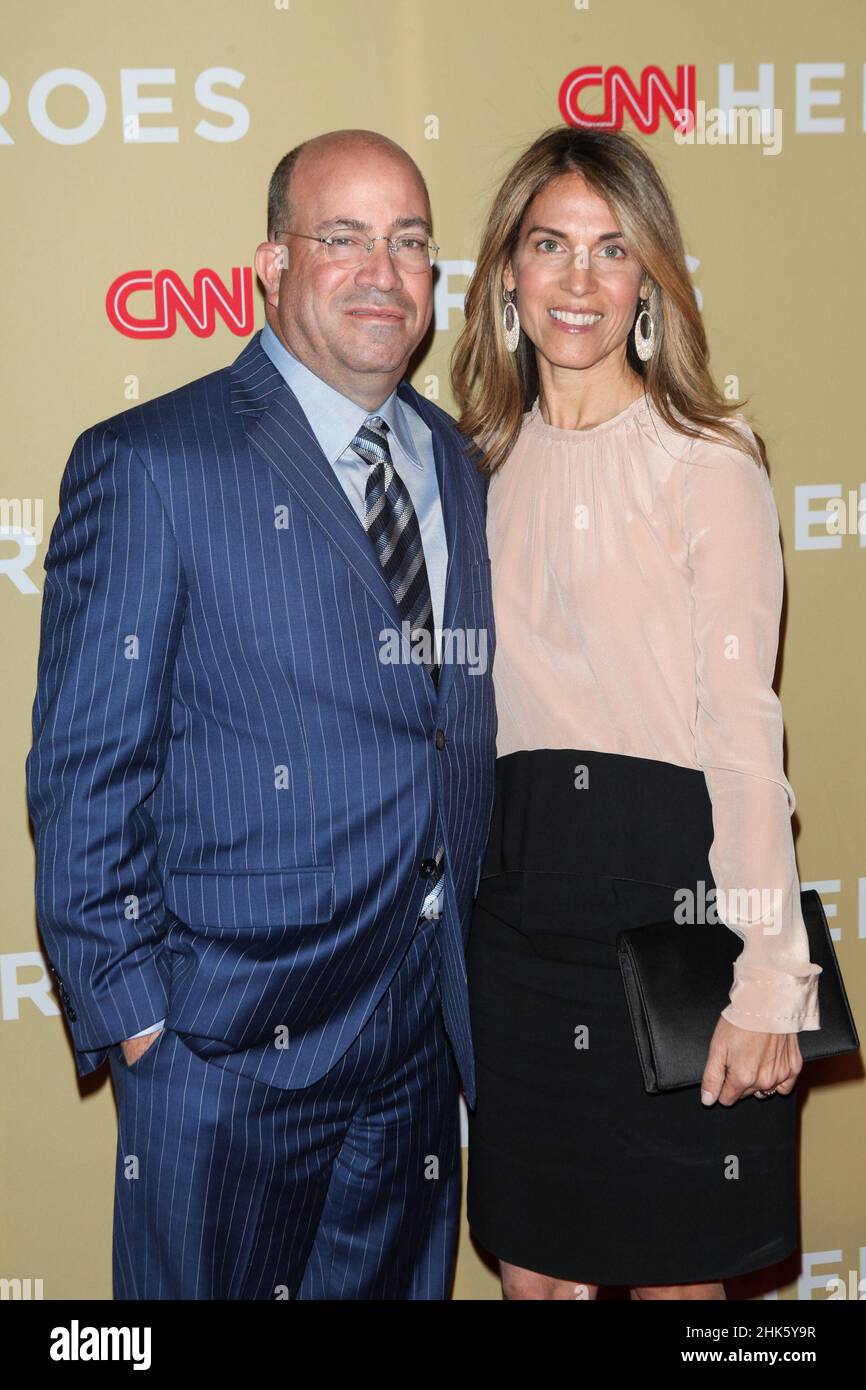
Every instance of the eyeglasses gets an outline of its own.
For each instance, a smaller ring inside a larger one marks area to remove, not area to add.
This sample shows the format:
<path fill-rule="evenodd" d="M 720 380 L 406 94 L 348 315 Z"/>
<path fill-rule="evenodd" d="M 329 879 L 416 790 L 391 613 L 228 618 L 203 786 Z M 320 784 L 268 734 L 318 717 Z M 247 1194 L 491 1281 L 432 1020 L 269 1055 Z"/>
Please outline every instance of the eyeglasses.
<path fill-rule="evenodd" d="M 322 238 L 285 229 L 277 229 L 277 235 L 292 235 L 323 243 L 329 261 L 350 268 L 360 266 L 373 250 L 374 242 L 381 239 L 387 241 L 390 254 L 401 270 L 413 273 L 425 271 L 433 266 L 440 247 L 430 238 L 409 234 L 393 239 L 381 235 L 370 239 L 359 234 L 337 233 Z"/>

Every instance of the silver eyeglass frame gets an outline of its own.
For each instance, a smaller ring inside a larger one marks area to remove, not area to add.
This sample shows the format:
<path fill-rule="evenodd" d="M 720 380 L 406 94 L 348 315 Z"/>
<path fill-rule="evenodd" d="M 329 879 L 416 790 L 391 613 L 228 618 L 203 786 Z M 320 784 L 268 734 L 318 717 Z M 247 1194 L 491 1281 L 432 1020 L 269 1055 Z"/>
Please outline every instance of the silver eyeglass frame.
<path fill-rule="evenodd" d="M 354 229 L 347 229 L 344 233 L 336 232 L 326 236 L 316 236 L 301 233 L 288 229 L 275 229 L 275 235 L 292 235 L 319 242 L 329 247 L 339 236 L 351 235 L 361 240 L 367 256 L 371 254 L 376 240 L 385 240 L 388 244 L 389 252 L 393 260 L 397 253 L 397 244 L 393 239 L 381 234 L 371 238 L 366 238 Z M 440 248 L 429 235 L 427 239 L 428 269 L 433 267 Z M 423 273 L 424 267 L 415 272 L 409 271 L 409 273 Z"/>

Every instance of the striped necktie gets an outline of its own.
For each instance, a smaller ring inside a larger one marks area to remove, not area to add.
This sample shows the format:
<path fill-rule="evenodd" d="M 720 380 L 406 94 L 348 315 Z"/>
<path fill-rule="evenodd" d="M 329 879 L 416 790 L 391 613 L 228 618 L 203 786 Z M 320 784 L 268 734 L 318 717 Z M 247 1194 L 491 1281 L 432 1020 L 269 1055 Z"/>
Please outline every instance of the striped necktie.
<path fill-rule="evenodd" d="M 403 620 L 409 623 L 411 633 L 424 629 L 430 636 L 425 644 L 432 656 L 432 665 L 424 662 L 434 682 L 438 687 L 439 667 L 434 663 L 436 655 L 431 597 L 419 525 L 409 492 L 393 465 L 387 437 L 389 426 L 381 416 L 369 415 L 351 443 L 351 447 L 369 466 L 365 495 L 365 529 L 373 542 L 382 568 Z"/>

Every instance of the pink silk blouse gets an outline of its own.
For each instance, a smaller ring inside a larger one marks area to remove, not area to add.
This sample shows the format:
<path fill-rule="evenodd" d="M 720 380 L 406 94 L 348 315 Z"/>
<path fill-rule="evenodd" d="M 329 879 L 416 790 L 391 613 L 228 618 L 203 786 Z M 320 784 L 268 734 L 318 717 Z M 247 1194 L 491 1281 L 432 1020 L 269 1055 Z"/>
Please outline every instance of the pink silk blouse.
<path fill-rule="evenodd" d="M 588 429 L 562 429 L 546 424 L 535 400 L 509 458 L 490 480 L 487 517 L 497 641 L 493 669 L 498 718 L 497 755 L 539 748 L 583 748 L 703 769 L 712 806 L 713 840 L 708 859 L 716 886 L 718 919 L 744 940 L 724 1018 L 747 1030 L 781 1033 L 819 1029 L 818 980 L 822 967 L 810 962 L 790 821 L 796 798 L 783 770 L 783 722 L 773 684 L 784 581 L 777 506 L 767 472 L 745 453 L 706 434 L 693 441 L 665 425 L 650 401 L 641 396 L 610 419 Z M 735 416 L 734 425 L 753 438 L 744 417 Z"/>

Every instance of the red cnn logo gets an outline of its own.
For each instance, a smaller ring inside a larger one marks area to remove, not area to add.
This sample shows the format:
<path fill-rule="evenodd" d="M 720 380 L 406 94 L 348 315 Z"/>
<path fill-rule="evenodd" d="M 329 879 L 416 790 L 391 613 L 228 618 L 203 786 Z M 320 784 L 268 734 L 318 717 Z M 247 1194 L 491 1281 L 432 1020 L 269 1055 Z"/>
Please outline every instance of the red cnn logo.
<path fill-rule="evenodd" d="M 685 112 L 690 112 L 692 119 L 689 128 L 694 129 L 695 103 L 695 65 L 676 67 L 676 86 L 672 85 L 660 68 L 651 65 L 642 69 L 639 91 L 626 70 L 618 65 L 604 69 L 600 66 L 587 66 L 574 70 L 563 81 L 559 90 L 559 108 L 565 122 L 576 127 L 600 126 L 613 129 L 622 128 L 624 112 L 628 112 L 637 128 L 644 134 L 654 133 L 658 128 L 662 114 L 676 127 L 682 127 Z M 579 108 L 580 94 L 586 87 L 602 87 L 604 95 L 604 110 L 598 113 L 586 113 Z"/>
<path fill-rule="evenodd" d="M 196 272 L 191 293 L 177 273 L 168 269 L 155 272 L 141 270 L 124 273 L 111 284 L 106 297 L 106 310 L 109 320 L 119 333 L 135 338 L 165 338 L 175 334 L 178 316 L 197 337 L 207 337 L 213 335 L 217 314 L 236 336 L 248 336 L 254 329 L 252 267 L 233 267 L 231 292 L 213 269 L 204 268 Z M 153 317 L 138 317 L 129 309 L 130 296 L 146 291 L 151 295 L 155 311 Z"/>

